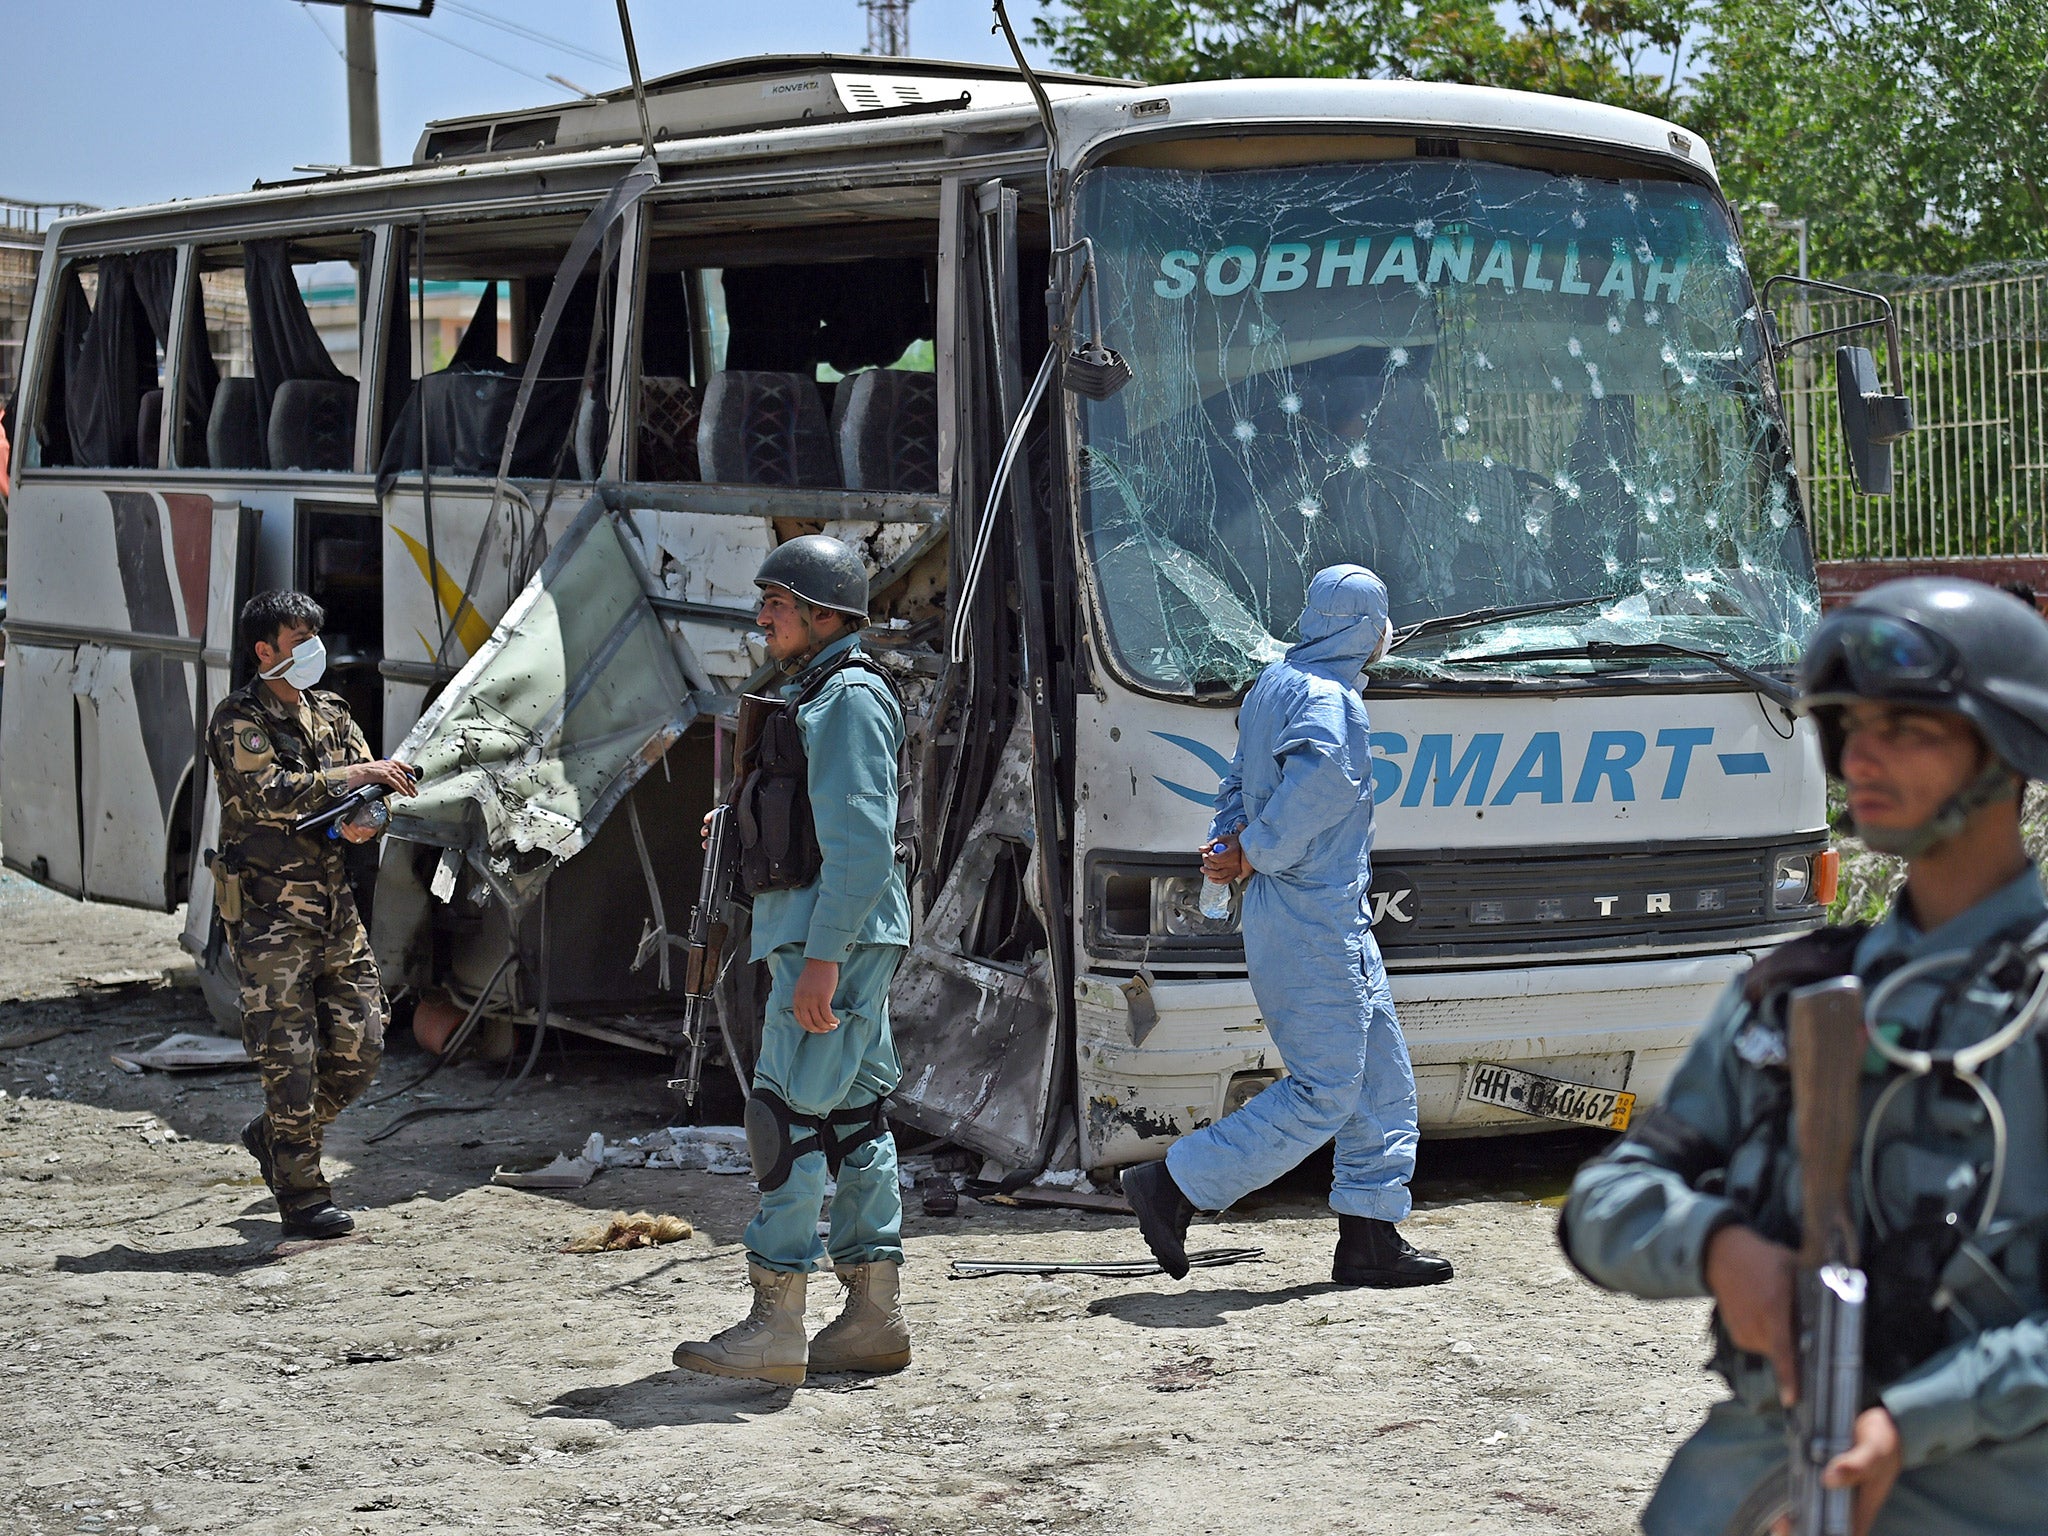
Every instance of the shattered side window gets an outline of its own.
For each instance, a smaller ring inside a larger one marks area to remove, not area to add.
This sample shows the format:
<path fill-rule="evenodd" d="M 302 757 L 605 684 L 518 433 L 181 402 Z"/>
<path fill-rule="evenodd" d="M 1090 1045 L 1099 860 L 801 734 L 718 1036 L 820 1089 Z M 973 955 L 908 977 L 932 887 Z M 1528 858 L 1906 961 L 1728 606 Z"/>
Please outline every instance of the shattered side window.
<path fill-rule="evenodd" d="M 1511 661 L 1514 653 L 1601 640 L 1677 642 L 1764 667 L 1793 661 L 1818 609 L 1811 559 L 1770 407 L 1762 341 L 1733 229 L 1712 194 L 1684 182 L 1598 179 L 1463 160 L 1435 159 L 1216 172 L 1108 166 L 1084 178 L 1082 231 L 1094 239 L 1109 343 L 1129 358 L 1136 380 L 1106 402 L 1084 402 L 1083 515 L 1097 593 L 1113 649 L 1127 677 L 1161 692 L 1234 693 L 1286 646 L 1314 571 L 1346 560 L 1374 567 L 1389 584 L 1396 625 L 1495 608 L 1546 606 L 1544 614 L 1447 628 L 1403 646 L 1376 673 L 1421 678 L 1584 668 L 1585 662 Z"/>

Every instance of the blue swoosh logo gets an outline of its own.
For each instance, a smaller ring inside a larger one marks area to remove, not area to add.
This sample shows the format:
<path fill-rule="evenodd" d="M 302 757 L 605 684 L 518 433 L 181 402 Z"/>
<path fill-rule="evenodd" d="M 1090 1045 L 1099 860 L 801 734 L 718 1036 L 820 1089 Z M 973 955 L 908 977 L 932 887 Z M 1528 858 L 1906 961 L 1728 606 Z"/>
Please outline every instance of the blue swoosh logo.
<path fill-rule="evenodd" d="M 1229 772 L 1230 761 L 1216 749 L 1196 740 L 1167 732 L 1153 731 L 1152 735 L 1191 754 L 1214 772 L 1219 780 Z M 1214 807 L 1215 791 L 1203 792 L 1155 775 L 1155 782 L 1178 796 L 1205 807 Z"/>

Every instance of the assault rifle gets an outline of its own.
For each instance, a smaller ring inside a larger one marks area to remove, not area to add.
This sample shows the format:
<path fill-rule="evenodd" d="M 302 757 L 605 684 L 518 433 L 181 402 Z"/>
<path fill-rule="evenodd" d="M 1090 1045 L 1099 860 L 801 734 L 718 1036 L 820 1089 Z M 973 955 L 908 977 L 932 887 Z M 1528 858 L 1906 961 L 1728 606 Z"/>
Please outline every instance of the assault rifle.
<path fill-rule="evenodd" d="M 740 851 L 735 815 L 740 792 L 751 770 L 760 732 L 769 713 L 782 706 L 779 699 L 745 694 L 741 701 L 737 730 L 735 771 L 726 801 L 714 807 L 706 819 L 705 855 L 686 942 L 683 999 L 684 1044 L 668 1087 L 681 1090 L 688 1105 L 696 1104 L 707 1033 L 707 1016 L 723 969 L 724 953 L 732 932 L 726 914 L 734 898 Z"/>
<path fill-rule="evenodd" d="M 1861 1067 L 1865 1050 L 1863 987 L 1855 977 L 1839 977 L 1792 991 L 1787 1008 L 1787 1043 L 1803 1201 L 1803 1232 L 1798 1271 L 1797 1306 L 1800 1383 L 1797 1403 L 1789 1416 L 1790 1511 L 1794 1536 L 1850 1536 L 1854 1489 L 1825 1489 L 1820 1480 L 1827 1465 L 1852 1445 L 1862 1386 L 1864 1306 L 1867 1284 L 1859 1263 L 1856 1223 L 1849 1197 L 1849 1174 L 1859 1128 Z"/>

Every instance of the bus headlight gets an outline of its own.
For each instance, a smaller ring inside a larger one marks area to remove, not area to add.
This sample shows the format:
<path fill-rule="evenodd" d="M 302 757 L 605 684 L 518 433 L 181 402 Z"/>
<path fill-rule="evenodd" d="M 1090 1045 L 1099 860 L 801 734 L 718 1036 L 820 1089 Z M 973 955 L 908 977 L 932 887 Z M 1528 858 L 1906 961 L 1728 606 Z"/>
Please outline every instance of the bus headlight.
<path fill-rule="evenodd" d="M 1098 871 L 1097 921 L 1105 939 L 1144 942 L 1159 940 L 1198 941 L 1235 936 L 1238 932 L 1242 893 L 1234 891 L 1229 918 L 1211 921 L 1198 910 L 1202 882 L 1199 874 L 1128 867 L 1102 869 Z"/>
<path fill-rule="evenodd" d="M 1228 917 L 1216 920 L 1205 917 L 1199 907 L 1202 879 L 1198 877 L 1155 877 L 1151 882 L 1151 932 L 1155 935 L 1174 937 L 1203 937 L 1236 933 L 1240 928 L 1241 908 L 1241 891 L 1233 888 Z"/>
<path fill-rule="evenodd" d="M 1835 896 L 1839 873 L 1839 855 L 1835 850 L 1829 849 L 1816 852 L 1780 855 L 1775 862 L 1772 884 L 1771 905 L 1776 910 L 1831 904 Z"/>

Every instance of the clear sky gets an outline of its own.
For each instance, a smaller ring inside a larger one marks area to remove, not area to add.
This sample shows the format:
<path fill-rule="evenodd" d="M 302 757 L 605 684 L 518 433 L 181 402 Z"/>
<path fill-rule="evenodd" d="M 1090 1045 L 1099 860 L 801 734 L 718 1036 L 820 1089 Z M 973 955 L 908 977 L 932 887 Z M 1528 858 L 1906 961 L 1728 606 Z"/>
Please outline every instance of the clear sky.
<path fill-rule="evenodd" d="M 254 179 L 288 175 L 295 164 L 345 161 L 348 145 L 340 8 L 288 0 L 9 0 L 0 6 L 6 82 L 0 95 L 0 196 L 112 206 L 246 188 Z M 383 146 L 387 163 L 408 160 L 424 120 L 563 100 L 569 93 L 544 78 L 552 72 L 593 91 L 626 83 L 614 0 L 441 0 L 429 22 L 378 18 Z M 867 19 L 857 0 L 634 0 L 632 9 L 643 71 L 650 75 L 759 52 L 860 52 Z M 910 21 L 913 52 L 923 56 L 999 62 L 1009 58 L 984 0 L 914 0 Z M 1020 30 L 1038 13 L 1033 0 L 1009 0 Z"/>

